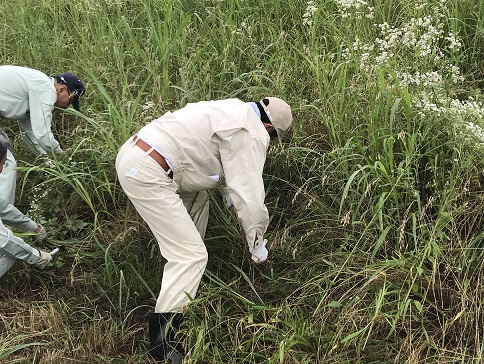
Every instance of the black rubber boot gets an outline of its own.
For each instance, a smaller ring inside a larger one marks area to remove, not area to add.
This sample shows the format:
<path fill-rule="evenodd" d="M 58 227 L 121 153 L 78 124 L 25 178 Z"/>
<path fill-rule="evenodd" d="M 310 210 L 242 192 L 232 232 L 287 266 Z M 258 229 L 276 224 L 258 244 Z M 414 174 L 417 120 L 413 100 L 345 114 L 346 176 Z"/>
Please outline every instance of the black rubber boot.
<path fill-rule="evenodd" d="M 156 313 L 153 311 L 148 312 L 150 345 L 149 352 L 150 356 L 155 359 L 159 363 L 164 363 L 177 364 L 182 363 L 184 351 L 181 342 L 174 337 L 179 330 L 183 319 L 183 313 Z"/>

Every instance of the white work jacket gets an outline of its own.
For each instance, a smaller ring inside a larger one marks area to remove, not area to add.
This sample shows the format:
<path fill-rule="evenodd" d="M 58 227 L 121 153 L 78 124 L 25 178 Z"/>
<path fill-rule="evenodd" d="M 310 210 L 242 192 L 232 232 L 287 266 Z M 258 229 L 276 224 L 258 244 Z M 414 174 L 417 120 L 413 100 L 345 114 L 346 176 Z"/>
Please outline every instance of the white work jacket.
<path fill-rule="evenodd" d="M 16 120 L 20 129 L 24 142 L 35 155 L 57 152 L 62 152 L 59 143 L 55 138 L 51 130 L 52 116 L 52 109 L 57 99 L 57 95 L 53 79 L 41 72 L 33 69 L 23 67 L 2 65 L 0 68 L 0 119 Z"/>
<path fill-rule="evenodd" d="M 177 183 L 179 191 L 192 192 L 215 188 L 225 185 L 244 229 L 249 247 L 252 247 L 256 238 L 262 238 L 268 226 L 268 212 L 264 204 L 265 194 L 262 174 L 270 138 L 260 119 L 249 104 L 237 99 L 216 100 L 189 104 L 177 111 L 167 113 L 142 128 L 139 133 L 140 138 L 148 142 L 166 157 L 173 170 L 173 179 Z"/>

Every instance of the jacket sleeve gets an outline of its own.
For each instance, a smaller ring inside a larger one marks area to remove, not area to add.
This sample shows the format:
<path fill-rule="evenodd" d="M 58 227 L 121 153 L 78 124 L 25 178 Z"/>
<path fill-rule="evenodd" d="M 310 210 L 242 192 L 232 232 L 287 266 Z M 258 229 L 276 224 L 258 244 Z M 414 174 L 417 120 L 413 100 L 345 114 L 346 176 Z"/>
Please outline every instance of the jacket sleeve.
<path fill-rule="evenodd" d="M 27 216 L 20 211 L 12 204 L 4 198 L 0 197 L 0 219 L 7 224 L 14 226 L 20 230 L 26 232 L 30 232 L 34 231 L 37 226 L 37 224 Z"/>
<path fill-rule="evenodd" d="M 32 151 L 35 155 L 58 152 L 58 153 L 62 152 L 59 143 L 55 138 L 51 130 L 52 116 L 52 110 L 53 106 L 52 95 L 33 88 L 29 92 L 29 116 L 17 121 L 20 129 L 21 129 L 23 139 L 25 143 Z"/>
<path fill-rule="evenodd" d="M 33 264 L 38 261 L 40 254 L 38 250 L 32 247 L 26 243 L 20 238 L 15 236 L 11 231 L 4 226 L 0 219 L 0 254 L 4 254 L 15 258 L 23 260 L 30 264 Z"/>
<path fill-rule="evenodd" d="M 267 229 L 269 219 L 267 209 L 264 203 L 265 193 L 262 174 L 266 156 L 267 143 L 263 140 L 256 137 L 252 137 L 248 130 L 242 129 L 231 135 L 224 137 L 220 155 L 225 177 L 226 188 L 232 200 L 246 235 L 247 242 L 250 250 L 253 248 L 255 240 L 262 238 Z"/>

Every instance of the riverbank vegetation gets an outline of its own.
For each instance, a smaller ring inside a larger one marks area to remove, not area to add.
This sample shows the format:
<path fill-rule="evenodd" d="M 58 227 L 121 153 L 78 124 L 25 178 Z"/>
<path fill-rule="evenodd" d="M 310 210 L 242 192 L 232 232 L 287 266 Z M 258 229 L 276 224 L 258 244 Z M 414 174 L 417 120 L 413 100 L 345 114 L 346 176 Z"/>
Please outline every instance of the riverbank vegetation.
<path fill-rule="evenodd" d="M 81 112 L 55 110 L 54 131 L 66 153 L 51 158 L 55 168 L 45 167 L 45 158 L 33 159 L 22 144 L 15 123 L 2 121 L 2 128 L 13 138 L 19 166 L 18 207 L 46 226 L 48 238 L 40 243 L 28 236 L 24 239 L 46 249 L 61 248 L 54 266 L 40 272 L 20 262 L 0 280 L 0 363 L 147 363 L 147 313 L 157 297 L 163 265 L 155 240 L 117 183 L 114 162 L 119 147 L 143 125 L 166 112 L 194 101 L 235 97 L 251 101 L 267 96 L 280 96 L 292 104 L 295 124 L 283 146 L 273 146 L 265 167 L 266 199 L 271 219 L 268 235 L 269 262 L 253 266 L 236 218 L 224 205 L 216 190 L 211 195 L 211 214 L 206 241 L 210 260 L 198 294 L 186 312 L 187 363 L 481 363 L 484 359 L 483 227 L 484 223 L 483 167 L 484 4 L 476 0 L 367 0 L 263 1 L 243 0 L 109 0 L 49 1 L 15 0 L 0 3 L 0 63 L 32 67 L 51 75 L 69 71 L 79 75 L 89 89 L 81 101 Z"/>

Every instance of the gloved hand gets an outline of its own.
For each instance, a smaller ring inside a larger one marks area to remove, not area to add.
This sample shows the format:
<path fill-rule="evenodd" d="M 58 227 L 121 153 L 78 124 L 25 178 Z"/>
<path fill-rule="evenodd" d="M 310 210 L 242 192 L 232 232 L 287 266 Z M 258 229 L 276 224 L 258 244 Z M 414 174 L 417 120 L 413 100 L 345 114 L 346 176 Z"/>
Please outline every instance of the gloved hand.
<path fill-rule="evenodd" d="M 53 258 L 51 254 L 38 249 L 40 255 L 38 260 L 33 265 L 38 268 L 43 269 L 48 266 L 48 265 L 52 260 Z"/>
<path fill-rule="evenodd" d="M 47 234 L 45 229 L 42 225 L 38 224 L 34 231 L 37 234 L 36 237 L 37 240 L 39 241 L 44 240 Z"/>
<path fill-rule="evenodd" d="M 227 189 L 222 187 L 222 188 L 219 189 L 220 192 L 225 204 L 227 208 L 229 208 L 233 205 L 233 201 L 228 192 Z"/>
<path fill-rule="evenodd" d="M 256 263 L 261 263 L 265 261 L 267 259 L 268 255 L 268 251 L 266 247 L 267 239 L 263 239 L 259 238 L 255 243 L 253 248 L 249 251 L 252 255 L 252 260 Z"/>

